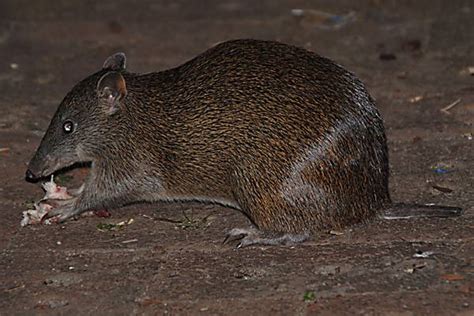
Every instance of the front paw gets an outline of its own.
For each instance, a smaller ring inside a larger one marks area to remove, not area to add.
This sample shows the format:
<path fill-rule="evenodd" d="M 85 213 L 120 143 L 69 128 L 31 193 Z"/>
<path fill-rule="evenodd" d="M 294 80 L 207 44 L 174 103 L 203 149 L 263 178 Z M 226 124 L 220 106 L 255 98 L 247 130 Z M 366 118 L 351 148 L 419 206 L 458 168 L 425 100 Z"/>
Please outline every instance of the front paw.
<path fill-rule="evenodd" d="M 43 218 L 43 220 L 47 220 L 52 223 L 61 223 L 70 218 L 80 213 L 80 210 L 76 206 L 76 202 L 77 198 L 71 198 L 66 200 L 56 199 L 47 199 L 40 202 L 40 208 L 42 204 L 51 208 L 46 214 Z"/>

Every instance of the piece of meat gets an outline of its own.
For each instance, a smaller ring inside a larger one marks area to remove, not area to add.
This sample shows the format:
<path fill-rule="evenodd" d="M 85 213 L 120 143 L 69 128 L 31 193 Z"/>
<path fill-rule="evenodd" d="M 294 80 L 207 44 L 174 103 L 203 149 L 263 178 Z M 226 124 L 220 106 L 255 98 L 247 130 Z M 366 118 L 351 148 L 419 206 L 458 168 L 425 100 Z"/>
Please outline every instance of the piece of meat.
<path fill-rule="evenodd" d="M 23 212 L 23 217 L 20 224 L 23 227 L 29 225 L 39 224 L 41 223 L 48 224 L 52 224 L 50 219 L 43 220 L 48 213 L 53 209 L 52 205 L 46 203 L 45 201 L 49 199 L 54 200 L 65 200 L 73 198 L 67 191 L 68 188 L 57 185 L 54 181 L 53 177 L 51 177 L 51 180 L 42 184 L 42 186 L 45 191 L 45 196 L 39 201 L 34 204 L 34 209 L 28 210 Z"/>

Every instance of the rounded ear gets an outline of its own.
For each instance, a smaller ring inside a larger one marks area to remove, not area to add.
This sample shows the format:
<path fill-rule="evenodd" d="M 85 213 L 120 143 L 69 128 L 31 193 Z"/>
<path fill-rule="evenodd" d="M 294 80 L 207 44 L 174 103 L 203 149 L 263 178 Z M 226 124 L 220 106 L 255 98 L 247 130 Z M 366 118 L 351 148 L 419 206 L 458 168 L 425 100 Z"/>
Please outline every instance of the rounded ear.
<path fill-rule="evenodd" d="M 118 72 L 113 71 L 107 73 L 100 78 L 97 85 L 97 92 L 99 99 L 101 105 L 104 105 L 105 110 L 107 114 L 111 115 L 117 112 L 120 108 L 120 101 L 125 97 L 127 93 L 125 80 L 122 75 Z"/>
<path fill-rule="evenodd" d="M 120 52 L 112 55 L 107 58 L 104 63 L 102 68 L 104 69 L 108 69 L 118 71 L 125 70 L 126 68 L 126 57 L 124 53 Z"/>

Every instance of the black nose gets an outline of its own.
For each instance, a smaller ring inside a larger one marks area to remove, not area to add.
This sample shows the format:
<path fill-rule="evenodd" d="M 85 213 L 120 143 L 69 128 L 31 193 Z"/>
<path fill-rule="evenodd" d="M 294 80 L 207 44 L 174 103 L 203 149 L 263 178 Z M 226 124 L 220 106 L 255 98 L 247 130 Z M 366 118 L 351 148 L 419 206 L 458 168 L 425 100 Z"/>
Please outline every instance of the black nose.
<path fill-rule="evenodd" d="M 32 171 L 28 169 L 26 172 L 25 177 L 25 179 L 29 182 L 33 182 L 37 180 L 38 178 L 36 176 Z"/>

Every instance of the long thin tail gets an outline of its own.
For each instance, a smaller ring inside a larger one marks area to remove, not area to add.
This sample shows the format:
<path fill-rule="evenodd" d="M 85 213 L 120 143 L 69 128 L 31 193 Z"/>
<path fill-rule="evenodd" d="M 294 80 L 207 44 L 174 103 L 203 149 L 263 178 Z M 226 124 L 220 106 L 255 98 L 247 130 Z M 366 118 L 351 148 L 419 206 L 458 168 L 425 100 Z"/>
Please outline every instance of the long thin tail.
<path fill-rule="evenodd" d="M 394 203 L 391 207 L 382 211 L 380 216 L 384 219 L 397 219 L 420 218 L 426 218 L 439 217 L 443 218 L 450 217 L 456 217 L 462 215 L 463 211 L 460 207 L 447 206 L 431 204 L 419 205 L 421 204 L 398 203 Z"/>

